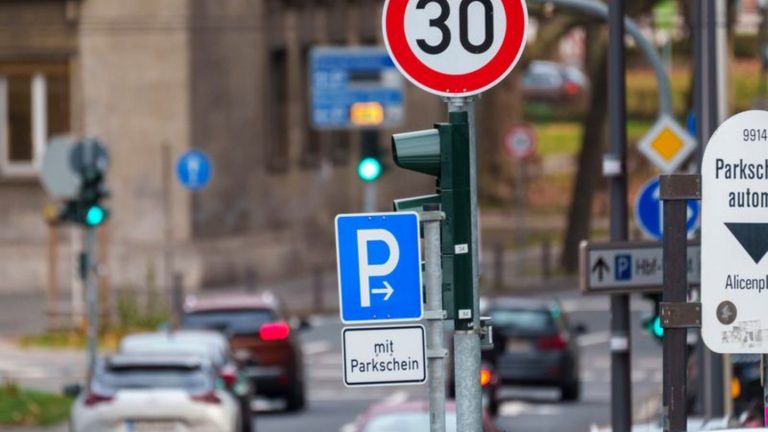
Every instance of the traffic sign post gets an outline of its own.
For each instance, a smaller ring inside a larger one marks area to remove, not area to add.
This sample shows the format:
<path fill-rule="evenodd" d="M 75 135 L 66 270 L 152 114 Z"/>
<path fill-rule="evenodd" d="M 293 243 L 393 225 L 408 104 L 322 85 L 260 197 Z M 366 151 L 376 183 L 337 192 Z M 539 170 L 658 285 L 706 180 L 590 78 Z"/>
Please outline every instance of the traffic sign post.
<path fill-rule="evenodd" d="M 210 159 L 207 154 L 199 150 L 190 150 L 181 155 L 177 162 L 176 169 L 177 177 L 180 183 L 186 188 L 191 191 L 197 191 L 206 187 L 211 181 L 213 174 L 213 166 Z"/>
<path fill-rule="evenodd" d="M 768 353 L 768 323 L 765 312 L 768 307 L 765 295 L 768 291 L 768 261 L 764 258 L 768 250 L 768 159 L 765 154 L 768 147 L 768 111 L 749 111 L 735 115 L 720 126 L 711 138 L 705 152 L 702 167 L 703 207 L 702 246 L 702 285 L 703 339 L 709 349 L 719 353 Z"/>
<path fill-rule="evenodd" d="M 583 241 L 580 248 L 580 287 L 582 292 L 586 294 L 627 294 L 641 292 L 660 292 L 663 285 L 663 273 L 664 269 L 663 248 L 661 242 L 593 242 Z M 686 263 L 688 284 L 699 285 L 701 265 L 700 258 L 701 249 L 699 244 L 694 242 L 688 242 Z"/>
<path fill-rule="evenodd" d="M 635 220 L 641 231 L 648 237 L 655 240 L 661 240 L 663 235 L 663 211 L 660 196 L 660 182 L 658 176 L 650 180 L 643 185 L 637 195 L 634 206 Z M 689 200 L 686 205 L 687 210 L 686 221 L 686 229 L 689 236 L 694 234 L 699 225 L 701 207 L 699 201 L 695 200 Z"/>
<path fill-rule="evenodd" d="M 515 170 L 516 174 L 515 189 L 517 199 L 516 208 L 517 206 L 516 244 L 518 248 L 524 248 L 526 243 L 526 217 L 528 201 L 527 196 L 528 167 L 527 164 L 528 160 L 534 156 L 537 148 L 536 136 L 534 130 L 527 124 L 513 126 L 505 136 L 504 147 L 508 155 L 518 162 Z M 522 275 L 525 265 L 524 255 L 522 253 L 517 261 L 517 274 Z"/>
<path fill-rule="evenodd" d="M 454 339 L 456 359 L 457 428 L 462 431 L 479 432 L 482 426 L 481 390 L 478 378 L 480 371 L 480 337 L 482 332 L 478 308 L 479 302 L 477 191 L 476 168 L 476 145 L 474 125 L 474 101 L 468 98 L 491 88 L 509 74 L 521 56 L 525 45 L 528 19 L 526 4 L 523 0 L 469 0 L 458 2 L 435 0 L 414 1 L 408 0 L 387 0 L 384 6 L 382 27 L 387 48 L 398 69 L 413 83 L 424 90 L 446 98 L 453 124 L 454 115 L 469 117 L 468 128 L 468 160 L 469 170 L 467 178 L 469 186 L 469 215 L 443 208 L 448 218 L 458 217 L 462 226 L 467 219 L 471 230 L 466 236 L 468 242 L 461 244 L 456 239 L 455 250 L 442 253 L 454 253 L 456 265 L 467 258 L 471 272 L 469 284 L 456 286 L 456 302 L 463 301 L 463 292 L 470 293 L 471 309 L 458 309 L 456 333 Z M 443 268 L 455 283 L 453 268 L 450 261 Z M 456 210 L 461 209 L 464 203 L 456 203 Z M 461 126 L 453 134 L 462 135 Z M 449 220 L 447 227 L 455 223 Z"/>
<path fill-rule="evenodd" d="M 344 374 L 344 384 L 349 387 L 424 384 L 427 379 L 425 331 L 423 325 L 411 325 L 407 326 L 361 327 L 346 328 L 342 330 L 342 339 Z"/>
<path fill-rule="evenodd" d="M 419 320 L 423 317 L 421 266 L 419 239 L 419 222 L 417 213 L 352 214 L 337 216 L 335 221 L 341 321 L 348 324 Z"/>
<path fill-rule="evenodd" d="M 528 125 L 516 125 L 509 130 L 505 137 L 504 143 L 504 147 L 508 155 L 514 159 L 524 161 L 534 156 L 536 152 L 537 144 L 536 136 L 534 130 Z"/>

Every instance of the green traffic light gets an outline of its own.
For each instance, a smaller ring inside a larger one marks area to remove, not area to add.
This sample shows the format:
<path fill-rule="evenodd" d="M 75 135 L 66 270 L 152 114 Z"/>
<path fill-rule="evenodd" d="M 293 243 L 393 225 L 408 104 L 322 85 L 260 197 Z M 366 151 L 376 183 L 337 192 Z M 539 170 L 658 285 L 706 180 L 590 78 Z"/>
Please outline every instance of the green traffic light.
<path fill-rule="evenodd" d="M 652 322 L 651 325 L 651 329 L 650 329 L 655 337 L 659 338 L 663 338 L 664 334 L 664 328 L 662 327 L 661 318 L 660 316 L 656 316 Z"/>
<path fill-rule="evenodd" d="M 367 182 L 371 182 L 376 180 L 380 175 L 382 171 L 382 167 L 380 162 L 376 158 L 369 157 L 360 161 L 358 168 L 358 174 L 361 179 Z"/>
<path fill-rule="evenodd" d="M 86 225 L 93 227 L 101 225 L 105 221 L 107 214 L 105 209 L 98 205 L 92 205 L 87 211 L 85 217 L 85 221 Z"/>

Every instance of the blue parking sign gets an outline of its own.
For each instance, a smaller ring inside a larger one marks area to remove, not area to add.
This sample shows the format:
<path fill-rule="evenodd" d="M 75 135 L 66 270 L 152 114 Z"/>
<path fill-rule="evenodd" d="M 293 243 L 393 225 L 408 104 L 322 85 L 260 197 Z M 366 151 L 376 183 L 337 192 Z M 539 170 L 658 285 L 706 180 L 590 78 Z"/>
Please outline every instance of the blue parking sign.
<path fill-rule="evenodd" d="M 411 321 L 421 319 L 423 313 L 419 222 L 418 215 L 413 212 L 358 214 L 337 215 L 335 222 L 341 321 L 345 323 L 366 323 L 390 321 Z"/>

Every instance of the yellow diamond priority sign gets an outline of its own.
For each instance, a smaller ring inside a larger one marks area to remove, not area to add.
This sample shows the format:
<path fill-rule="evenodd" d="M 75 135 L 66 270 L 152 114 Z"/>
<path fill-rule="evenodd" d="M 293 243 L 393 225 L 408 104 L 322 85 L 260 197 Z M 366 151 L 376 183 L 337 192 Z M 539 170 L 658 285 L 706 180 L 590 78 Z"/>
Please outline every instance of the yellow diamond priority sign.
<path fill-rule="evenodd" d="M 681 164 L 689 157 L 694 150 L 696 145 L 695 139 L 672 118 L 668 116 L 662 116 L 638 144 L 639 150 L 661 170 L 665 172 L 672 172 L 678 169 Z"/>

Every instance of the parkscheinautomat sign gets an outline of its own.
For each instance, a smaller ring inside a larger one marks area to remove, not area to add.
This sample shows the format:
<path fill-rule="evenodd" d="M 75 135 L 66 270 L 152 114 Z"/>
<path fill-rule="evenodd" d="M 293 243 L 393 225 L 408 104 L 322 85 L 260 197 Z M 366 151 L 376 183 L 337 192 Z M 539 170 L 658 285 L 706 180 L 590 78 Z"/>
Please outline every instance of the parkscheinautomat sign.
<path fill-rule="evenodd" d="M 705 343 L 711 350 L 722 353 L 768 353 L 768 261 L 764 258 L 768 250 L 768 111 L 748 111 L 737 115 L 726 121 L 713 135 L 705 152 L 702 168 L 702 273 L 701 278 L 702 300 L 702 332 Z"/>

